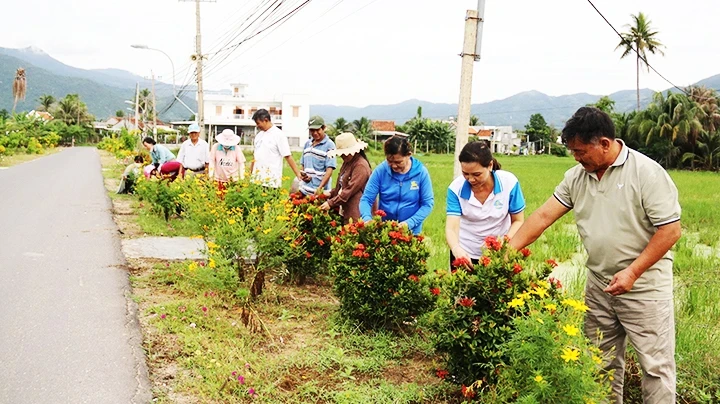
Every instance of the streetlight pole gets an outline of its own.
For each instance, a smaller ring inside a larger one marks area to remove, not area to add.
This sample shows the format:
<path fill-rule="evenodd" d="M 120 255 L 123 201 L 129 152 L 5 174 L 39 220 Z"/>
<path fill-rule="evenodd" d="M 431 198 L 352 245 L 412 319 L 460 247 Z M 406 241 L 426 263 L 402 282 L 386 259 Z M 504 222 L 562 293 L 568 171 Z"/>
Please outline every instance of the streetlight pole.
<path fill-rule="evenodd" d="M 172 77 L 173 93 L 174 99 L 181 103 L 185 108 L 193 114 L 197 116 L 197 113 L 189 107 L 177 96 L 175 80 L 175 69 L 174 64 L 171 57 L 165 52 L 159 49 L 155 48 L 148 47 L 147 45 L 138 44 L 134 44 L 130 46 L 137 49 L 150 50 L 156 51 L 161 53 L 167 57 L 171 64 L 172 70 Z"/>

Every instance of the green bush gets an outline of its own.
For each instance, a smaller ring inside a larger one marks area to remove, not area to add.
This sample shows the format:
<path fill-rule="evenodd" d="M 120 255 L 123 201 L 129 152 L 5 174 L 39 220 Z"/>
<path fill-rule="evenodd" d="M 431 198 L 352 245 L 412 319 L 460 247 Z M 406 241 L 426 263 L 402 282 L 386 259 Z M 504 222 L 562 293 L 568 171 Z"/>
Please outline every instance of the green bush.
<path fill-rule="evenodd" d="M 339 314 L 366 329 L 399 328 L 406 322 L 430 309 L 432 300 L 429 290 L 420 280 L 426 273 L 426 260 L 430 254 L 421 236 L 415 236 L 406 228 L 393 221 L 381 221 L 384 212 L 378 211 L 373 221 L 367 224 L 361 221 L 345 225 L 334 239 L 330 261 L 330 266 L 334 279 L 334 292 L 341 302 Z"/>
<path fill-rule="evenodd" d="M 324 211 L 319 208 L 328 199 L 323 195 L 315 195 L 305 196 L 301 193 L 295 193 L 290 195 L 292 210 L 292 216 L 298 218 L 298 228 L 301 233 L 305 253 L 288 262 L 287 266 L 290 280 L 300 284 L 304 283 L 306 278 L 315 276 L 327 269 L 327 264 L 331 256 L 331 245 L 332 237 L 336 235 L 343 222 L 342 218 L 335 210 Z"/>
<path fill-rule="evenodd" d="M 606 403 L 611 391 L 610 383 L 613 375 L 603 371 L 602 362 L 609 359 L 582 333 L 584 314 L 588 309 L 582 301 L 569 298 L 565 295 L 555 298 L 549 293 L 537 293 L 543 290 L 550 291 L 550 284 L 541 281 L 537 286 L 516 296 L 515 302 L 519 311 L 512 323 L 514 330 L 510 339 L 501 346 L 506 358 L 506 365 L 500 366 L 496 385 L 485 390 L 481 397 L 482 401 L 488 403 Z"/>
<path fill-rule="evenodd" d="M 426 317 L 427 326 L 432 330 L 435 348 L 446 358 L 446 370 L 451 380 L 459 384 L 470 385 L 479 380 L 484 383 L 493 382 L 497 369 L 508 359 L 502 345 L 512 336 L 512 321 L 516 310 L 510 306 L 518 293 L 530 289 L 550 273 L 551 267 L 547 263 L 535 268 L 527 266 L 524 258 L 530 255 L 529 250 L 516 251 L 494 237 L 488 237 L 485 241 L 485 250 L 478 265 L 473 266 L 465 260 L 455 260 L 452 271 L 436 270 L 432 291 L 438 298 L 435 310 Z M 554 287 L 547 292 L 553 293 Z"/>
<path fill-rule="evenodd" d="M 172 182 L 165 180 L 159 180 L 155 178 L 147 179 L 141 176 L 139 180 L 135 185 L 135 192 L 138 196 L 140 200 L 143 200 L 149 203 L 152 211 L 163 216 L 167 222 L 173 213 L 179 213 L 183 210 L 180 196 L 182 192 L 182 182 Z"/>
<path fill-rule="evenodd" d="M 568 156 L 568 151 L 566 147 L 564 145 L 560 144 L 553 143 L 549 143 L 550 151 L 552 155 L 560 157 L 564 157 Z"/>

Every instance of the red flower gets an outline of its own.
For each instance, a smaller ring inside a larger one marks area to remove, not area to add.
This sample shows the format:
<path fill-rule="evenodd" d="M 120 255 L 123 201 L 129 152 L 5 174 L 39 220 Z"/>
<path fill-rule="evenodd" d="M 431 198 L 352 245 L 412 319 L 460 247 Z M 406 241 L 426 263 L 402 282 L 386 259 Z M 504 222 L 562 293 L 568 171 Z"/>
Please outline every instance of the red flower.
<path fill-rule="evenodd" d="M 438 369 L 436 372 L 437 377 L 444 380 L 449 374 L 450 373 L 446 370 L 442 369 Z"/>
<path fill-rule="evenodd" d="M 332 227 L 336 227 L 337 224 L 335 220 L 332 220 L 330 223 L 330 224 Z"/>
<path fill-rule="evenodd" d="M 363 258 L 369 258 L 370 256 L 370 254 L 366 252 L 363 253 Z"/>
<path fill-rule="evenodd" d="M 312 256 L 312 254 L 311 253 L 306 251 L 305 254 L 307 258 L 311 258 Z"/>
<path fill-rule="evenodd" d="M 471 399 L 475 397 L 475 392 L 471 389 L 467 387 L 463 384 L 461 388 L 462 395 L 466 398 L 467 398 Z"/>
<path fill-rule="evenodd" d="M 378 239 L 374 239 L 374 243 L 377 244 L 381 243 L 380 242 L 380 240 Z"/>
<path fill-rule="evenodd" d="M 417 240 L 421 242 L 424 240 L 424 236 L 423 235 L 419 235 L 415 237 L 417 238 Z"/>
<path fill-rule="evenodd" d="M 490 257 L 486 256 L 482 256 L 480 259 L 480 261 L 482 264 L 482 265 L 486 267 L 490 265 L 491 261 Z"/>
<path fill-rule="evenodd" d="M 562 287 L 561 281 L 560 280 L 553 277 L 551 277 L 547 280 L 557 289 L 561 289 Z"/>
<path fill-rule="evenodd" d="M 509 278 L 506 282 L 508 288 L 512 288 L 513 284 L 511 280 L 510 282 Z"/>
<path fill-rule="evenodd" d="M 361 258 L 363 257 L 363 251 L 361 250 L 354 250 L 352 253 L 353 258 L 354 257 Z"/>
<path fill-rule="evenodd" d="M 397 240 L 392 240 L 391 243 L 393 245 L 397 245 Z"/>
<path fill-rule="evenodd" d="M 513 267 L 513 273 L 515 274 L 519 274 L 524 269 L 517 263 L 515 263 Z"/>
<path fill-rule="evenodd" d="M 451 265 L 456 268 L 461 267 L 468 267 L 472 266 L 472 264 L 467 258 L 463 257 L 459 258 L 457 258 L 453 261 Z"/>
<path fill-rule="evenodd" d="M 320 246 L 324 246 L 325 242 L 322 240 L 320 239 L 317 241 Z"/>
<path fill-rule="evenodd" d="M 309 201 L 312 202 L 314 202 L 316 198 L 316 196 L 314 195 L 310 195 L 309 197 Z"/>
<path fill-rule="evenodd" d="M 458 298 L 456 302 L 461 306 L 464 307 L 472 307 L 475 303 L 475 298 L 463 297 L 462 298 Z"/>
<path fill-rule="evenodd" d="M 359 243 L 355 246 L 355 249 L 360 250 L 365 250 L 366 248 L 363 244 Z"/>
<path fill-rule="evenodd" d="M 378 216 L 382 217 L 386 217 L 387 215 L 385 211 L 379 209 L 375 211 L 375 215 Z"/>
<path fill-rule="evenodd" d="M 355 227 L 359 229 L 364 228 L 365 224 L 364 221 L 361 220 L 356 223 Z"/>
<path fill-rule="evenodd" d="M 431 291 L 432 295 L 438 296 L 440 293 L 440 288 L 434 287 L 436 288 L 430 288 L 430 293 Z"/>
<path fill-rule="evenodd" d="M 292 202 L 294 206 L 298 206 L 302 204 L 302 201 L 297 199 L 294 199 Z"/>
<path fill-rule="evenodd" d="M 528 248 L 524 248 L 520 250 L 520 251 L 524 257 L 528 258 L 531 254 L 531 252 Z"/>
<path fill-rule="evenodd" d="M 546 260 L 547 265 L 548 264 L 553 268 L 557 267 L 558 265 L 558 264 L 555 260 L 551 259 Z"/>
<path fill-rule="evenodd" d="M 486 247 L 496 251 L 500 250 L 502 246 L 502 244 L 496 237 L 492 236 L 488 236 L 487 238 L 486 236 L 485 243 Z"/>
<path fill-rule="evenodd" d="M 416 275 L 412 274 L 407 278 L 410 280 L 414 282 L 419 282 L 419 277 Z"/>

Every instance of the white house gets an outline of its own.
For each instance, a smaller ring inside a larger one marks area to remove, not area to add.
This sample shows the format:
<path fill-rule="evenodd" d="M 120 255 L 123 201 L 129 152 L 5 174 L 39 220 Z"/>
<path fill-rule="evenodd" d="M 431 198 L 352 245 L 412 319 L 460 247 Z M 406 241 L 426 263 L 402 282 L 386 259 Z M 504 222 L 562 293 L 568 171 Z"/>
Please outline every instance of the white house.
<path fill-rule="evenodd" d="M 484 140 L 489 142 L 493 153 L 510 154 L 519 154 L 521 143 L 520 137 L 513 131 L 512 126 L 493 126 L 485 125 L 483 126 L 469 126 L 469 135 L 478 137 L 478 140 Z"/>
<path fill-rule="evenodd" d="M 234 130 L 241 138 L 241 145 L 251 145 L 255 135 L 258 131 L 252 116 L 258 109 L 265 109 L 269 111 L 273 123 L 284 131 L 292 148 L 301 148 L 309 138 L 309 132 L 307 126 L 310 112 L 309 95 L 300 95 L 286 94 L 272 99 L 250 96 L 247 92 L 247 84 L 236 83 L 231 85 L 231 94 L 216 92 L 204 92 L 204 120 L 212 136 L 228 128 Z"/>

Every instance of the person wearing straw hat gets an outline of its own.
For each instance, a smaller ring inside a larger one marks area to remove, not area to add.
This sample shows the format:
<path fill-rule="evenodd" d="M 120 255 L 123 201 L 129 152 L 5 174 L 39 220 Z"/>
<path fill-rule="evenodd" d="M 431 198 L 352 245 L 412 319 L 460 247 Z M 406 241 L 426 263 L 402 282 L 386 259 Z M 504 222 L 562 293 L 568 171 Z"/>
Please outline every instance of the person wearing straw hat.
<path fill-rule="evenodd" d="M 200 126 L 196 123 L 192 123 L 188 128 L 189 139 L 185 140 L 182 144 L 178 153 L 177 159 L 182 165 L 182 171 L 183 177 L 186 175 L 192 176 L 200 174 L 207 174 L 209 163 L 209 145 L 205 140 L 199 139 Z"/>
<path fill-rule="evenodd" d="M 343 161 L 335 188 L 325 194 L 330 198 L 320 207 L 324 210 L 338 208 L 346 223 L 352 218 L 355 222 L 361 218 L 359 206 L 362 195 L 371 173 L 370 165 L 364 151 L 368 144 L 362 141 L 358 141 L 352 133 L 342 133 L 336 137 L 336 149 L 327 152 L 328 159 L 339 155 Z"/>
<path fill-rule="evenodd" d="M 218 144 L 210 153 L 210 160 L 209 164 L 210 176 L 218 182 L 218 188 L 222 190 L 229 181 L 236 181 L 244 177 L 245 165 L 246 160 L 238 145 L 240 138 L 230 129 L 225 129 L 219 134 L 215 138 Z"/>

